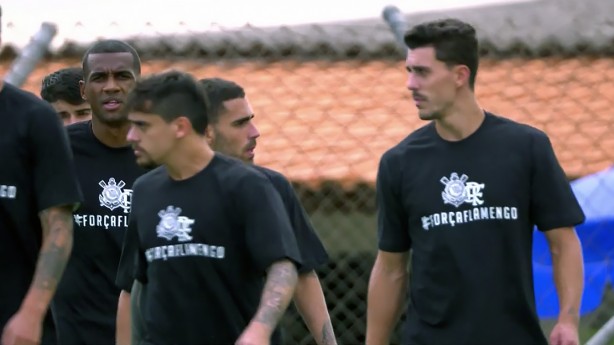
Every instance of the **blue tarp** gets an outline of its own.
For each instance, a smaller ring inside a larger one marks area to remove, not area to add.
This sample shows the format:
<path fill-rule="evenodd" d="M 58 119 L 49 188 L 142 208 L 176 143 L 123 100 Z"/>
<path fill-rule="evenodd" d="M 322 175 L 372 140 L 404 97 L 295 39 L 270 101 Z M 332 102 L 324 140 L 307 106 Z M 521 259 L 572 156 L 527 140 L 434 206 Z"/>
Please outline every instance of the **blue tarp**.
<path fill-rule="evenodd" d="M 576 180 L 571 183 L 572 188 L 586 216 L 586 222 L 576 228 L 579 237 L 583 247 L 585 267 L 585 289 L 581 314 L 585 314 L 596 309 L 601 302 L 607 282 L 614 282 L 614 167 L 605 170 Z M 558 302 L 552 272 L 552 262 L 547 242 L 543 233 L 536 230 L 534 234 L 533 254 L 536 301 L 539 316 L 545 318 L 558 316 Z"/>

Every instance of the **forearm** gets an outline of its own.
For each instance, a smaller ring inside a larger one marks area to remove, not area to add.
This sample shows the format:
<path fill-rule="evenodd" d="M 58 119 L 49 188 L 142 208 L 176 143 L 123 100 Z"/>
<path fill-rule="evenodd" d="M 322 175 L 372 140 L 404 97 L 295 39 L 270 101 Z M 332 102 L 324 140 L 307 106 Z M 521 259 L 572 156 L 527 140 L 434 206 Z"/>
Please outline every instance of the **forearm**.
<path fill-rule="evenodd" d="M 41 223 L 43 231 L 43 239 L 33 279 L 29 289 L 22 303 L 21 308 L 34 313 L 42 318 L 45 314 L 54 295 L 67 263 L 72 249 L 73 239 L 73 232 L 72 213 L 69 207 L 54 207 L 43 211 L 40 215 Z"/>
<path fill-rule="evenodd" d="M 390 336 L 394 328 L 402 313 L 405 300 L 405 295 L 407 284 L 407 270 L 391 271 L 387 271 L 376 262 L 373 269 L 369 283 L 367 302 L 367 320 L 366 345 L 380 345 L 389 344 Z"/>
<path fill-rule="evenodd" d="M 118 304 L 117 314 L 116 319 L 116 345 L 131 345 L 131 293 L 124 290 L 122 290 L 119 297 Z"/>
<path fill-rule="evenodd" d="M 293 296 L 297 282 L 297 270 L 293 263 L 287 260 L 283 260 L 275 263 L 271 266 L 268 272 L 265 285 L 258 310 L 251 322 L 252 326 L 258 327 L 268 334 L 272 334 L 288 306 Z"/>
<path fill-rule="evenodd" d="M 294 302 L 305 323 L 316 341 L 318 345 L 329 345 L 336 344 L 336 341 L 321 285 L 317 274 L 313 271 L 299 275 L 295 293 L 294 294 Z"/>
<path fill-rule="evenodd" d="M 567 241 L 557 246 L 551 247 L 554 277 L 558 295 L 560 308 L 559 321 L 566 321 L 571 322 L 577 325 L 579 321 L 579 312 L 583 288 L 584 274 L 582 253 L 581 246 L 579 241 Z"/>

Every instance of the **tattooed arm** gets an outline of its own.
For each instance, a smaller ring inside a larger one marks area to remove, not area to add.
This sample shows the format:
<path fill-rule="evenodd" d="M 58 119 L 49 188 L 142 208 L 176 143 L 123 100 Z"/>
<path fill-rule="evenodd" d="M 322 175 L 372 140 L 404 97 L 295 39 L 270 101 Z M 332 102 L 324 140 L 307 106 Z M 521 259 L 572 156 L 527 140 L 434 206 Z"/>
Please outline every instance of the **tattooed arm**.
<path fill-rule="evenodd" d="M 13 344 L 28 341 L 39 343 L 42 335 L 42 323 L 68 260 L 72 249 L 73 234 L 72 212 L 70 206 L 52 207 L 43 211 L 39 215 L 42 224 L 43 234 L 43 239 L 35 272 L 31 285 L 18 311 L 7 324 L 3 331 L 2 344 Z"/>
<path fill-rule="evenodd" d="M 294 302 L 305 323 L 316 341 L 317 345 L 335 345 L 336 341 L 321 285 L 318 277 L 314 270 L 300 275 L 299 276 L 294 298 Z"/>
<path fill-rule="evenodd" d="M 248 326 L 236 343 L 237 345 L 269 344 L 271 335 L 276 327 L 293 297 L 297 281 L 297 271 L 295 265 L 287 259 L 273 263 L 269 269 L 265 285 L 258 310 Z"/>

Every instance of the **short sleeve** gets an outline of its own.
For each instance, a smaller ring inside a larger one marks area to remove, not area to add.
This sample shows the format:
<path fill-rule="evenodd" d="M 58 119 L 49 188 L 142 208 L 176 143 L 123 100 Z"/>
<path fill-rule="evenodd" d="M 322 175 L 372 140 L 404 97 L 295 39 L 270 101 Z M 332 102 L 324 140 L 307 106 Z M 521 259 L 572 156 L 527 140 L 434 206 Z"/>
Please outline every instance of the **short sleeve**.
<path fill-rule="evenodd" d="M 411 247 L 411 241 L 409 233 L 408 220 L 408 215 L 403 205 L 400 193 L 401 188 L 400 179 L 400 171 L 391 169 L 393 156 L 388 152 L 381 157 L 376 180 L 376 195 L 377 211 L 378 233 L 378 245 L 380 250 L 391 252 L 403 252 L 408 251 Z"/>
<path fill-rule="evenodd" d="M 122 246 L 122 251 L 116 277 L 116 286 L 125 291 L 130 292 L 133 286 L 134 280 L 138 280 L 143 284 L 147 283 L 147 262 L 143 251 L 141 247 L 141 243 L 138 226 L 138 213 L 140 209 L 140 204 L 139 200 L 143 191 L 140 187 L 140 182 L 141 178 L 137 178 L 132 187 L 133 191 L 131 202 L 131 207 L 127 227 Z"/>
<path fill-rule="evenodd" d="M 245 176 L 239 181 L 235 196 L 237 210 L 245 227 L 247 248 L 253 261 L 258 268 L 265 272 L 271 264 L 279 260 L 288 259 L 293 261 L 299 270 L 301 266 L 301 260 L 296 239 L 293 233 L 289 219 L 280 196 L 268 179 L 259 173 L 254 172 Z"/>
<path fill-rule="evenodd" d="M 125 291 L 130 292 L 134 281 L 136 277 L 136 273 L 138 269 L 138 257 L 139 241 L 136 223 L 134 218 L 134 214 L 130 214 L 129 219 L 128 227 L 127 227 L 122 246 L 122 251 L 116 277 L 116 286 Z"/>
<path fill-rule="evenodd" d="M 532 138 L 532 158 L 530 212 L 532 222 L 537 225 L 539 230 L 545 231 L 557 228 L 574 226 L 580 224 L 585 221 L 585 216 L 557 159 L 554 152 L 550 141 L 544 133 L 541 132 Z"/>
<path fill-rule="evenodd" d="M 78 182 L 72 154 L 69 144 L 67 134 L 58 117 L 51 107 L 41 104 L 32 109 L 30 114 L 29 135 L 29 140 L 33 154 L 33 174 L 37 208 L 41 211 L 55 206 L 66 205 L 72 205 L 75 209 L 82 200 L 82 194 Z"/>
<path fill-rule="evenodd" d="M 289 182 L 283 178 L 283 188 L 279 188 L 279 191 L 282 196 L 298 245 L 302 261 L 302 266 L 298 273 L 305 273 L 314 270 L 328 262 L 329 258 L 325 248 L 318 236 L 306 212 Z"/>

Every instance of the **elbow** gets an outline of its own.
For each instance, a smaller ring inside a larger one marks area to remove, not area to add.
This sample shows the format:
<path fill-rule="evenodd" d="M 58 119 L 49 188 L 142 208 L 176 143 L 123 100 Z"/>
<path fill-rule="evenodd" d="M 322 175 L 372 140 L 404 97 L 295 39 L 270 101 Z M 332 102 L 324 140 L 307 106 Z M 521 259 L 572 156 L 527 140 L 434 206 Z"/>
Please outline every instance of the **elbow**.
<path fill-rule="evenodd" d="M 549 241 L 549 247 L 551 255 L 553 260 L 557 260 L 564 257 L 573 257 L 582 260 L 582 247 L 578 237 L 575 233 L 563 237 L 552 239 L 554 240 Z"/>
<path fill-rule="evenodd" d="M 377 260 L 374 265 L 372 274 L 375 275 L 384 276 L 388 278 L 395 279 L 403 279 L 407 277 L 408 273 L 408 268 L 406 265 L 399 263 L 395 263 L 393 264 L 384 262 L 384 261 L 375 259 Z"/>

